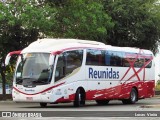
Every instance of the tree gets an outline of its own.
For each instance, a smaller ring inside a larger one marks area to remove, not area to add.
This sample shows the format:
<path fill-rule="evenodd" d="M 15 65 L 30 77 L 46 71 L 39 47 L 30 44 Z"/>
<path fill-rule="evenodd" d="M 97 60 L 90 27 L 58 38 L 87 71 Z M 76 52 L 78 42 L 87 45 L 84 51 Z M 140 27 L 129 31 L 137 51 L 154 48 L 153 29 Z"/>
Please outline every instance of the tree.
<path fill-rule="evenodd" d="M 54 16 L 57 10 L 51 7 L 47 4 L 41 4 L 36 1 L 30 0 L 10 0 L 5 2 L 0 2 L 0 59 L 0 70 L 2 78 L 3 88 L 3 93 L 5 96 L 5 71 L 4 60 L 7 53 L 14 50 L 20 50 L 25 47 L 33 41 L 37 39 L 40 35 L 44 35 L 50 32 L 52 27 L 54 24 Z"/>
<path fill-rule="evenodd" d="M 157 48 L 158 43 L 160 42 L 159 38 L 160 34 L 160 5 L 158 0 L 106 0 L 8 0 L 5 2 L 0 2 L 0 66 L 1 64 L 0 70 L 3 81 L 3 87 L 5 83 L 5 71 L 4 60 L 7 53 L 14 50 L 20 50 L 29 45 L 33 41 L 40 37 L 46 37 L 71 38 L 88 39 L 98 41 L 117 46 L 124 46 L 137 47 L 151 50 L 155 52 Z"/>
<path fill-rule="evenodd" d="M 159 24 L 160 16 L 160 11 L 158 10 L 160 7 L 156 0 L 126 0 L 104 0 L 104 8 L 106 11 L 112 18 L 115 24 L 114 28 L 110 31 L 109 30 L 108 42 L 106 43 L 113 45 L 119 46 L 123 46 L 138 47 L 144 49 L 149 49 L 155 52 L 157 48 L 157 44 L 160 40 L 159 38 L 160 34 L 160 26 L 159 28 L 160 22 Z"/>
<path fill-rule="evenodd" d="M 54 37 L 69 38 L 73 38 L 86 39 L 99 41 L 107 43 L 106 42 L 106 37 L 108 33 L 106 32 L 114 26 L 113 21 L 112 23 L 111 18 L 103 9 L 103 5 L 100 0 L 66 0 L 56 1 L 58 0 L 52 1 L 49 2 L 53 4 L 51 5 L 55 5 L 58 11 L 58 12 L 56 15 L 56 25 L 53 29 L 53 34 Z"/>

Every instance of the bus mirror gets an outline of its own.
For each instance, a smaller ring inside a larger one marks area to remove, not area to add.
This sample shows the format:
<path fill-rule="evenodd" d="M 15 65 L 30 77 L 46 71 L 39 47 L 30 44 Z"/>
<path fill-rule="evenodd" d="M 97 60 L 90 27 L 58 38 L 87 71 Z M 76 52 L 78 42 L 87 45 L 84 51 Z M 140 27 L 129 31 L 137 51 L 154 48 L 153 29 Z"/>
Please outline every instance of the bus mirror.
<path fill-rule="evenodd" d="M 5 65 L 7 66 L 9 64 L 10 58 L 11 58 L 10 53 L 8 53 L 5 59 Z"/>
<path fill-rule="evenodd" d="M 49 65 L 52 66 L 54 62 L 54 55 L 52 54 L 50 54 L 49 61 Z"/>
<path fill-rule="evenodd" d="M 22 52 L 20 51 L 15 51 L 8 53 L 5 59 L 5 65 L 7 66 L 9 63 L 11 56 L 16 54 L 17 55 L 18 55 Z"/>

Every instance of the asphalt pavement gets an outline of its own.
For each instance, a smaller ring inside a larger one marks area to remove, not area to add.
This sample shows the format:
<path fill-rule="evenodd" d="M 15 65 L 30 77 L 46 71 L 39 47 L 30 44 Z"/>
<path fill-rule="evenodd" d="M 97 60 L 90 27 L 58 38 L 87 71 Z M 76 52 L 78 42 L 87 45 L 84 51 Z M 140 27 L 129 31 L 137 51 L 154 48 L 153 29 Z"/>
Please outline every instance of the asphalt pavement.
<path fill-rule="evenodd" d="M 2 116 L 4 117 L 0 117 L 0 120 L 28 120 L 33 120 L 31 119 L 38 120 L 49 120 L 53 119 L 60 120 L 81 120 L 79 119 L 86 120 L 95 120 L 93 119 L 100 120 L 119 120 L 123 119 L 124 120 L 128 119 L 135 120 L 156 120 L 160 118 L 160 97 L 158 96 L 154 96 L 156 97 L 139 100 L 136 104 L 130 105 L 123 105 L 121 101 L 116 100 L 110 101 L 108 105 L 102 105 L 104 106 L 97 105 L 95 101 L 87 101 L 85 106 L 79 108 L 73 107 L 73 103 L 71 103 L 49 104 L 46 108 L 41 108 L 39 104 L 37 103 L 18 103 L 8 100 L 10 101 L 0 101 L 0 116 L 4 115 Z"/>

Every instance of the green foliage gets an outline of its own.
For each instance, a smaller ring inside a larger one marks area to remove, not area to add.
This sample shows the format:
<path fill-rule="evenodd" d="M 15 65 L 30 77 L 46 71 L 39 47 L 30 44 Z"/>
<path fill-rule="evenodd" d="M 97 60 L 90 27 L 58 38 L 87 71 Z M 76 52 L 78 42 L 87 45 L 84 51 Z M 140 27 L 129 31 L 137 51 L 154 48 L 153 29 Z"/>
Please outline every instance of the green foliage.
<path fill-rule="evenodd" d="M 0 75 L 0 83 L 2 83 L 2 77 Z"/>
<path fill-rule="evenodd" d="M 107 35 L 107 31 L 113 27 L 114 25 L 112 21 L 111 22 L 111 18 L 103 9 L 103 5 L 100 1 L 90 0 L 70 0 L 68 1 L 62 1 L 60 6 L 60 2 L 58 7 L 57 5 L 58 13 L 56 16 L 57 26 L 55 27 L 53 32 L 54 36 L 58 37 L 67 38 L 72 38 L 87 39 L 101 41 L 106 42 L 105 39 Z"/>
<path fill-rule="evenodd" d="M 159 28 L 160 22 L 159 24 L 160 16 L 160 12 L 159 10 L 160 6 L 154 3 L 158 0 L 142 0 L 144 1 L 136 0 L 110 0 L 104 0 L 105 7 L 104 7 L 106 11 L 112 18 L 115 24 L 114 28 L 110 31 L 108 38 L 108 44 L 120 46 L 125 46 L 136 47 L 153 50 L 153 53 L 157 47 L 157 41 L 160 41 L 159 39 L 160 33 L 160 26 Z"/>
<path fill-rule="evenodd" d="M 157 46 L 160 41 L 160 3 L 156 0 L 6 0 L 5 3 L 0 2 L 0 65 L 4 64 L 4 60 L 7 53 L 14 50 L 20 50 L 27 46 L 38 38 L 43 37 L 73 38 L 86 39 L 94 40 L 117 46 L 122 46 L 137 47 L 152 50 L 154 53 L 157 48 Z M 6 68 L 7 81 L 11 79 L 11 72 L 9 68 Z M 4 72 L 1 65 L 0 71 L 3 76 Z"/>
<path fill-rule="evenodd" d="M 38 4 L 38 2 L 37 1 L 29 0 L 12 0 L 4 3 L 0 2 L 0 28 L 0 51 L 4 53 L 14 50 L 17 50 L 21 49 L 25 47 L 33 41 L 36 40 L 39 35 L 39 33 L 41 33 L 45 34 L 51 31 L 52 26 L 53 28 L 54 20 L 54 16 L 56 12 L 56 10 L 48 5 L 49 4 Z"/>
<path fill-rule="evenodd" d="M 6 79 L 6 84 L 12 85 L 13 79 L 14 70 L 13 66 L 10 65 L 6 67 L 6 73 L 5 71 Z M 2 83 L 2 77 L 0 75 L 0 83 Z"/>
<path fill-rule="evenodd" d="M 13 63 L 7 66 L 6 67 L 5 76 L 6 74 L 6 84 L 12 85 L 14 72 L 14 68 L 15 64 L 15 62 Z M 13 64 L 14 64 L 13 66 L 12 64 Z"/>
<path fill-rule="evenodd" d="M 37 0 L 8 0 L 5 2 L 0 2 L 0 65 L 4 64 L 4 59 L 8 52 L 16 50 L 20 50 L 27 46 L 32 42 L 35 41 L 41 34 L 41 36 L 50 32 L 54 24 L 54 16 L 56 12 L 56 10 L 47 4 L 41 4 L 37 2 Z M 4 82 L 3 87 L 6 82 L 7 79 L 8 83 L 11 79 L 12 73 L 5 73 L 5 69 L 1 66 L 0 70 L 1 72 L 2 80 L 3 84 Z M 7 75 L 5 79 L 5 74 Z"/>
<path fill-rule="evenodd" d="M 158 80 L 156 84 L 156 85 L 160 85 L 160 80 Z"/>
<path fill-rule="evenodd" d="M 11 0 L 4 3 L 0 2 L 0 49 L 3 54 L 9 51 L 21 49 L 27 46 L 27 45 L 41 36 L 43 37 L 48 36 L 52 37 L 69 38 L 89 39 L 104 42 L 108 44 L 119 46 L 123 46 L 138 47 L 148 49 L 155 51 L 158 41 L 159 43 L 160 27 L 160 8 L 157 0 L 145 0 L 141 1 L 137 0 L 95 0 L 32 0 Z M 11 49 L 4 49 L 9 47 Z"/>
<path fill-rule="evenodd" d="M 156 84 L 155 90 L 158 91 L 160 91 L 160 80 L 158 80 Z"/>

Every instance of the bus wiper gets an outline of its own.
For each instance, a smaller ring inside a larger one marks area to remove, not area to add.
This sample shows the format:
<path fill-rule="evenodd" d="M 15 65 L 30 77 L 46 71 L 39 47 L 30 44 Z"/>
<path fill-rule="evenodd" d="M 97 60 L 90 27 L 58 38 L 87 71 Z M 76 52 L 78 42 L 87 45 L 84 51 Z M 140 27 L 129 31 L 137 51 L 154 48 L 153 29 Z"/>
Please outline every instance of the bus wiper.
<path fill-rule="evenodd" d="M 47 79 L 35 79 L 37 80 L 33 80 L 32 82 L 37 83 L 46 83 L 47 85 L 48 81 Z"/>
<path fill-rule="evenodd" d="M 16 84 L 21 83 L 23 79 L 21 77 L 19 78 L 16 79 Z"/>
<path fill-rule="evenodd" d="M 21 78 L 24 80 L 27 79 L 33 79 L 30 77 Z"/>
<path fill-rule="evenodd" d="M 46 72 L 50 71 L 50 69 L 43 69 L 42 72 Z"/>
<path fill-rule="evenodd" d="M 23 80 L 28 79 L 32 79 L 27 77 L 26 78 L 18 77 L 20 78 L 16 78 L 16 84 L 21 83 Z"/>

